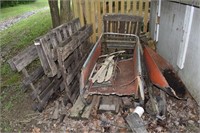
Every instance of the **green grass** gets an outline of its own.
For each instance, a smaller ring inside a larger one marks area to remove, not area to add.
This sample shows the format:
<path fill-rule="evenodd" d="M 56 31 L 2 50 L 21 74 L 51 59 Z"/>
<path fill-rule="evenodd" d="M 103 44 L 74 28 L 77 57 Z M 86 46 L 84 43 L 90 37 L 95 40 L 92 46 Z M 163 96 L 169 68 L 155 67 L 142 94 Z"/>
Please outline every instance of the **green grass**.
<path fill-rule="evenodd" d="M 21 21 L 22 22 L 17 23 L 11 27 L 1 32 L 0 33 L 0 45 L 2 52 L 6 52 L 3 58 L 7 61 L 9 59 L 16 55 L 19 52 L 29 45 L 33 44 L 34 39 L 35 39 L 40 36 L 45 34 L 51 27 L 51 22 L 49 9 L 36 14 L 28 18 Z M 7 62 L 4 62 L 1 66 L 1 74 L 2 86 L 9 86 L 16 83 L 20 82 L 20 76 L 17 72 L 13 72 Z"/>
<path fill-rule="evenodd" d="M 46 7 L 48 7 L 48 0 L 36 0 L 35 2 L 27 4 L 20 4 L 13 7 L 9 7 L 3 8 L 0 9 L 0 22 L 10 18 L 12 18 L 16 16 L 20 15 L 26 12 L 35 10 L 40 9 Z"/>
<path fill-rule="evenodd" d="M 0 130 L 4 131 L 9 132 L 13 131 L 13 127 L 10 123 L 11 119 L 15 113 L 15 110 L 20 110 L 17 105 L 22 105 L 26 99 L 26 95 L 21 88 L 22 74 L 12 70 L 10 66 L 7 62 L 8 60 L 16 55 L 28 46 L 31 45 L 36 38 L 47 33 L 51 28 L 52 23 L 51 22 L 50 14 L 49 10 L 45 10 L 35 14 L 31 16 L 26 19 L 24 19 L 17 23 L 7 29 L 0 32 L 0 41 L 1 53 L 3 61 L 0 60 L 0 81 L 1 91 L 0 95 L 1 107 L 2 121 L 0 124 Z M 32 10 L 39 9 L 43 8 L 44 6 L 48 6 L 47 0 L 37 0 L 36 3 L 21 5 L 14 7 L 6 8 L 2 9 L 0 14 L 1 20 L 8 19 Z M 21 113 L 20 117 L 24 117 Z M 15 117 L 19 117 L 16 114 Z"/>

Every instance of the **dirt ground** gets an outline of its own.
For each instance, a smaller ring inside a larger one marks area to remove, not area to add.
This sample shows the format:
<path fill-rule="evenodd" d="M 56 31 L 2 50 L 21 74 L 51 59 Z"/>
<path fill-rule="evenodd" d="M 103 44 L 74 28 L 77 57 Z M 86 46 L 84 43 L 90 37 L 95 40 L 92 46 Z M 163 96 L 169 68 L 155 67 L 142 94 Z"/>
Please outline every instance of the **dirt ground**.
<path fill-rule="evenodd" d="M 69 118 L 69 111 L 72 106 L 71 104 L 67 104 L 67 106 L 63 106 L 62 97 L 60 97 L 55 100 L 50 102 L 46 108 L 42 113 L 32 111 L 31 106 L 31 101 L 28 94 L 21 91 L 20 92 L 15 88 L 10 88 L 8 92 L 1 92 L 4 94 L 9 94 L 5 100 L 9 100 L 10 97 L 16 97 L 16 99 L 13 99 L 15 104 L 11 107 L 4 108 L 1 112 L 2 117 L 1 124 L 1 131 L 15 132 L 32 132 L 36 133 L 43 132 L 101 132 L 132 132 L 124 118 L 133 111 L 134 107 L 126 108 L 121 107 L 120 112 L 116 114 L 110 112 L 98 113 L 91 113 L 90 120 L 76 119 Z M 151 133 L 162 132 L 182 132 L 195 133 L 200 132 L 200 117 L 198 107 L 196 103 L 188 93 L 186 95 L 187 100 L 178 100 L 172 97 L 167 96 L 167 117 L 165 123 L 160 122 L 156 121 L 156 117 L 152 116 L 145 111 L 142 117 L 146 126 L 147 130 Z M 55 113 L 56 103 L 59 103 L 59 115 L 55 118 Z M 2 105 L 3 105 L 5 101 L 2 101 Z M 16 91 L 20 94 L 16 94 Z"/>

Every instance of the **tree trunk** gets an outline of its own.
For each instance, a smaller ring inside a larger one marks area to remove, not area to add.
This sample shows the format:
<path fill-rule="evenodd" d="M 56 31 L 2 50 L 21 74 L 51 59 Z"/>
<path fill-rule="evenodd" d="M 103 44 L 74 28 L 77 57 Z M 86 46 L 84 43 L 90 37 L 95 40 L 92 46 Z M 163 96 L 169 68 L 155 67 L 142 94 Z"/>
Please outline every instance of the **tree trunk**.
<path fill-rule="evenodd" d="M 58 10 L 58 0 L 48 0 L 50 8 L 51 15 L 53 27 L 54 28 L 60 25 L 59 8 Z"/>
<path fill-rule="evenodd" d="M 70 1 L 71 0 L 60 0 L 60 23 L 62 24 L 68 22 L 71 18 L 70 2 Z"/>

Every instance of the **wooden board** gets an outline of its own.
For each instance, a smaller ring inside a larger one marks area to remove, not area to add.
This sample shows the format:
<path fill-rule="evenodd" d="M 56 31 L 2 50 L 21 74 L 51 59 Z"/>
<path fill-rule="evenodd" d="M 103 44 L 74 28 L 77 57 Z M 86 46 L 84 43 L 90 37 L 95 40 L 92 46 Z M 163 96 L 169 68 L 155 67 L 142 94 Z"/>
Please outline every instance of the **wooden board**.
<path fill-rule="evenodd" d="M 38 57 L 37 51 L 34 45 L 32 45 L 30 46 L 18 54 L 8 61 L 8 62 L 13 70 L 17 70 L 19 72 L 25 67 L 27 66 L 34 60 Z"/>
<path fill-rule="evenodd" d="M 108 95 L 110 96 L 102 96 L 101 101 L 99 107 L 99 112 L 110 111 L 115 112 L 113 113 L 118 113 L 119 111 L 119 109 L 121 105 L 121 101 L 120 97 L 114 96 Z"/>
<path fill-rule="evenodd" d="M 134 113 L 129 115 L 126 117 L 127 124 L 128 123 L 131 129 L 134 133 L 148 133 L 145 126 L 143 120 L 137 115 L 139 114 Z"/>

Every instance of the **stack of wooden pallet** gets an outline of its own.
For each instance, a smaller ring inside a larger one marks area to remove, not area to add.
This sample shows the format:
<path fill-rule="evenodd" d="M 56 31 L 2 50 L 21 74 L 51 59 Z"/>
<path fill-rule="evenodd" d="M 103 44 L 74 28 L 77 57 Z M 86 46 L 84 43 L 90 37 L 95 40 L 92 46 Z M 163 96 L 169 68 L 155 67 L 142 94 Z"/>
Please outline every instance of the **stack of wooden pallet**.
<path fill-rule="evenodd" d="M 58 27 L 52 30 L 43 36 L 42 36 L 35 40 L 34 44 L 30 46 L 8 61 L 12 69 L 23 73 L 24 77 L 23 82 L 24 88 L 32 88 L 31 97 L 33 100 L 33 106 L 34 110 L 42 111 L 43 110 L 54 93 L 65 90 L 65 101 L 71 101 L 73 104 L 79 93 L 79 80 L 80 70 L 82 65 L 90 50 L 91 44 L 88 39 L 92 34 L 92 25 L 86 25 L 81 27 L 79 19 L 75 19 Z"/>

